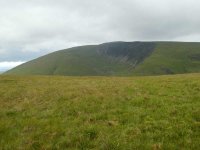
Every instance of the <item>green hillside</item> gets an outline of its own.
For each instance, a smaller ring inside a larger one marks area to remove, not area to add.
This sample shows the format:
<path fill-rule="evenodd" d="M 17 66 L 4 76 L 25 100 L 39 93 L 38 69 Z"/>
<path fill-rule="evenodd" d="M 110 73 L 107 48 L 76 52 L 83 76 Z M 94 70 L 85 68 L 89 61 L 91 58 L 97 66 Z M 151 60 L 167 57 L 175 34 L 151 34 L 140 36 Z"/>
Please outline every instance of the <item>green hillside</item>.
<path fill-rule="evenodd" d="M 57 75 L 80 76 L 108 76 L 112 75 L 119 76 L 146 75 L 174 74 L 181 73 L 187 73 L 200 72 L 200 43 L 171 42 L 113 42 L 111 43 L 106 43 L 98 45 L 93 45 L 77 47 L 72 48 L 55 52 L 31 61 L 21 65 L 17 67 L 6 72 L 5 74 L 35 75 Z"/>
<path fill-rule="evenodd" d="M 200 74 L 189 74 L 187 75 L 161 76 L 157 77 L 93 77 L 33 76 L 0 76 L 0 149 L 5 150 L 33 150 L 37 149 L 52 150 L 77 150 L 81 149 L 106 150 L 130 150 L 134 149 L 149 150 L 169 149 L 198 150 L 200 146 Z"/>
<path fill-rule="evenodd" d="M 200 72 L 200 43 L 187 43 L 167 42 L 164 43 L 162 42 L 158 43 L 155 49 L 153 54 L 149 57 L 141 64 L 136 68 L 134 72 L 141 75 L 141 74 L 148 75 L 172 74 L 183 73 Z"/>

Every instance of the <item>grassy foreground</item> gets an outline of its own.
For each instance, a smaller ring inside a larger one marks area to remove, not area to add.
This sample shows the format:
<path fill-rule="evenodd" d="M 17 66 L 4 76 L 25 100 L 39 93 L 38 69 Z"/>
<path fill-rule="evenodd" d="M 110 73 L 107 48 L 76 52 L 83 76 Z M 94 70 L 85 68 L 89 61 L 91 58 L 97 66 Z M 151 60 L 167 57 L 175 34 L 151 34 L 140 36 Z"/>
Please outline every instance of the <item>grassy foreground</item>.
<path fill-rule="evenodd" d="M 127 78 L 123 77 L 46 77 L 34 76 L 36 77 L 20 76 L 0 76 L 0 150 L 27 149 L 96 149 L 100 150 L 125 149 L 155 149 L 198 149 L 200 146 L 200 74 L 191 74 L 189 75 L 163 76 L 157 77 L 131 77 Z"/>

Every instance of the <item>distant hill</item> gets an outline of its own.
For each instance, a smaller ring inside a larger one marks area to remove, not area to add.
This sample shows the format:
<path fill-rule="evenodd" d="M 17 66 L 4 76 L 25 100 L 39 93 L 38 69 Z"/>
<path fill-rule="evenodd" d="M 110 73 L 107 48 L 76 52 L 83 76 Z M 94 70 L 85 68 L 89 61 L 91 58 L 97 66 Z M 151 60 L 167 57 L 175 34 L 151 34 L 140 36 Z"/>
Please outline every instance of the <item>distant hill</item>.
<path fill-rule="evenodd" d="M 200 43 L 188 42 L 113 42 L 97 45 L 92 45 L 76 47 L 58 51 L 49 54 L 28 62 L 14 68 L 6 72 L 5 74 L 30 75 L 56 75 L 79 76 L 121 76 L 144 75 L 155 75 L 172 74 L 187 73 L 200 72 Z"/>

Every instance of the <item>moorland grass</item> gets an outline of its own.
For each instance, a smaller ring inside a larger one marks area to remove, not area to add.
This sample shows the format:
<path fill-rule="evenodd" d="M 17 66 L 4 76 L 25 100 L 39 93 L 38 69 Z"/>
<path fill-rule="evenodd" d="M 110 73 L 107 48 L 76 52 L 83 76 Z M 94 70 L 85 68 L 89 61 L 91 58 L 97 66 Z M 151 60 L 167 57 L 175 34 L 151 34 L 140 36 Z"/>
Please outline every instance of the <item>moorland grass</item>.
<path fill-rule="evenodd" d="M 198 149 L 200 146 L 200 74 L 190 74 L 188 75 L 162 76 L 154 77 L 59 77 L 37 76 L 0 76 L 0 149 L 4 150 L 23 149 L 98 149 L 106 150 L 121 149 L 125 150 L 140 149 Z"/>

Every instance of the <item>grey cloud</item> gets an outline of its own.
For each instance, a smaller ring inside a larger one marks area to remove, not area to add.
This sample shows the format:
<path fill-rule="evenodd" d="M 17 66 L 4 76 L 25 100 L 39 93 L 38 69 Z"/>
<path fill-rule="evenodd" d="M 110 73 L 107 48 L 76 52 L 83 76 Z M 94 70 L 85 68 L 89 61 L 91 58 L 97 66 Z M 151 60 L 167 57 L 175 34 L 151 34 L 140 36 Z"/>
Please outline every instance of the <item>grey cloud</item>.
<path fill-rule="evenodd" d="M 4 1 L 0 1 L 0 61 L 26 61 L 53 51 L 83 44 L 94 44 L 119 40 L 127 41 L 142 40 L 165 40 L 200 41 L 200 1 L 196 0 L 123 0 L 61 0 L 57 1 L 53 0 L 21 0 L 19 1 L 8 0 Z"/>

